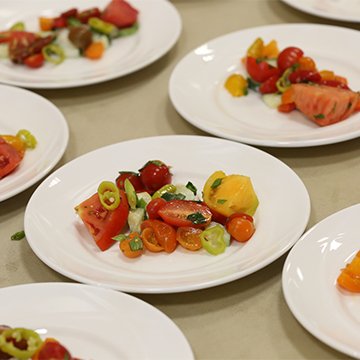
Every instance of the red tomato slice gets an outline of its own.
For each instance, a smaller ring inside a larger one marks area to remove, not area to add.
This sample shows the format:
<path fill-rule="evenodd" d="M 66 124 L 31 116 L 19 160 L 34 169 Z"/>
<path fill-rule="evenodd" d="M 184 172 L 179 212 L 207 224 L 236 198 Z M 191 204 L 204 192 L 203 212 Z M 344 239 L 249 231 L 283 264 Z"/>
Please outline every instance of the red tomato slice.
<path fill-rule="evenodd" d="M 156 219 L 146 220 L 142 222 L 141 227 L 142 232 L 148 227 L 152 229 L 155 235 L 157 241 L 165 251 L 169 253 L 173 252 L 176 248 L 177 244 L 176 239 L 176 232 L 174 228 L 168 224 Z"/>
<path fill-rule="evenodd" d="M 113 24 L 120 28 L 128 27 L 133 25 L 137 20 L 138 10 L 132 7 L 129 3 L 124 0 L 112 0 L 107 6 L 101 15 L 101 19 L 105 21 Z"/>
<path fill-rule="evenodd" d="M 246 68 L 248 73 L 253 80 L 259 83 L 262 83 L 271 77 L 277 75 L 279 75 L 279 69 L 268 64 L 267 62 L 263 61 L 258 62 L 258 60 L 252 57 L 247 57 L 246 60 Z"/>
<path fill-rule="evenodd" d="M 116 242 L 112 238 L 120 233 L 126 224 L 129 211 L 129 208 L 126 196 L 124 191 L 120 190 L 120 204 L 116 209 L 111 211 L 104 209 L 100 202 L 98 194 L 96 193 L 76 207 L 75 209 L 95 241 L 97 245 L 102 251 L 106 250 Z"/>
<path fill-rule="evenodd" d="M 203 231 L 201 229 L 192 227 L 179 227 L 177 230 L 176 234 L 176 238 L 180 245 L 186 249 L 193 251 L 195 251 L 201 249 L 202 247 L 200 236 L 200 235 Z"/>
<path fill-rule="evenodd" d="M 0 179 L 4 178 L 4 177 L 10 173 L 15 170 L 15 169 L 20 163 L 22 159 L 22 158 L 16 149 L 7 143 L 6 144 L 5 140 L 0 137 Z"/>
<path fill-rule="evenodd" d="M 204 204 L 191 201 L 183 200 L 173 200 L 166 203 L 158 212 L 161 218 L 167 223 L 171 225 L 176 226 L 206 227 L 210 223 L 212 218 L 212 214 L 209 208 Z"/>
<path fill-rule="evenodd" d="M 278 89 L 276 84 L 279 78 L 279 76 L 280 75 L 276 74 L 272 76 L 271 76 L 260 85 L 259 88 L 260 93 L 265 94 L 275 93 L 278 92 Z"/>
<path fill-rule="evenodd" d="M 157 239 L 154 230 L 150 227 L 146 227 L 142 230 L 141 234 L 141 238 L 143 241 L 144 246 L 150 251 L 153 252 L 159 252 L 164 251 L 164 249 L 160 244 Z"/>

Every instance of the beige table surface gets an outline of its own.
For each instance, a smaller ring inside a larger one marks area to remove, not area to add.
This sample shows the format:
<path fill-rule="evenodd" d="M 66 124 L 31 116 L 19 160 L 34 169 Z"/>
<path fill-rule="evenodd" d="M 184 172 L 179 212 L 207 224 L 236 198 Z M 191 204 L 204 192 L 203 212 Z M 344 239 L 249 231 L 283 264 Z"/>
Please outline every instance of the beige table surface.
<path fill-rule="evenodd" d="M 173 0 L 172 2 L 181 14 L 183 22 L 183 32 L 177 44 L 170 52 L 155 63 L 140 71 L 122 78 L 93 86 L 71 89 L 35 91 L 53 102 L 64 113 L 70 128 L 70 141 L 67 149 L 57 168 L 84 153 L 105 145 L 129 139 L 158 135 L 178 134 L 207 135 L 182 119 L 173 108 L 168 96 L 168 83 L 169 77 L 177 62 L 193 48 L 217 36 L 249 27 L 271 24 L 302 22 L 339 25 L 360 30 L 358 24 L 331 21 L 302 13 L 277 0 Z M 134 295 L 161 310 L 175 322 L 187 337 L 197 359 L 337 359 L 346 357 L 318 341 L 301 326 L 292 315 L 284 300 L 281 285 L 281 273 L 286 254 L 266 268 L 240 280 L 214 288 L 187 293 L 156 295 Z M 311 215 L 308 227 L 341 209 L 360 202 L 359 180 L 360 176 L 360 138 L 343 143 L 319 147 L 298 149 L 262 148 L 267 152 L 279 158 L 296 171 L 305 183 L 312 201 Z M 0 204 L 0 287 L 26 283 L 72 281 L 55 272 L 44 264 L 35 256 L 25 240 L 16 242 L 9 240 L 12 234 L 23 228 L 25 206 L 37 185 Z"/>

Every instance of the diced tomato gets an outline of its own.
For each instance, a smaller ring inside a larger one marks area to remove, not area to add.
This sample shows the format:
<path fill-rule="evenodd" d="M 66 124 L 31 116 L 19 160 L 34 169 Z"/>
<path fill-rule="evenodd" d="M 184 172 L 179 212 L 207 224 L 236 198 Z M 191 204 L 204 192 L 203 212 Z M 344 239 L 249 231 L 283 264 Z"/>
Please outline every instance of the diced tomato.
<path fill-rule="evenodd" d="M 9 42 L 15 39 L 22 43 L 26 43 L 26 45 L 32 43 L 35 39 L 39 37 L 39 36 L 34 33 L 25 31 L 13 30 L 8 30 L 10 31 L 6 31 L 0 32 L 0 43 Z"/>
<path fill-rule="evenodd" d="M 125 192 L 120 189 L 120 204 L 114 211 L 106 210 L 102 205 L 99 198 L 98 193 L 96 193 L 89 198 L 78 205 L 75 209 L 95 241 L 97 245 L 102 251 L 106 250 L 113 245 L 115 241 L 112 238 L 120 233 L 126 224 L 129 211 L 129 207 Z"/>
<path fill-rule="evenodd" d="M 31 68 L 39 68 L 43 66 L 45 60 L 43 55 L 41 54 L 43 53 L 39 53 L 30 56 L 24 59 L 24 64 Z"/>
<path fill-rule="evenodd" d="M 256 59 L 252 57 L 247 57 L 246 64 L 246 68 L 249 75 L 253 80 L 257 82 L 262 83 L 271 77 L 277 75 L 279 75 L 279 69 L 275 67 L 271 66 L 271 65 L 264 61 L 259 61 Z"/>
<path fill-rule="evenodd" d="M 359 251 L 349 264 L 348 263 L 344 269 L 343 268 L 337 280 L 338 285 L 344 289 L 349 291 L 352 292 L 360 292 L 360 251 Z"/>
<path fill-rule="evenodd" d="M 0 179 L 4 178 L 6 176 L 16 169 L 16 168 L 20 163 L 22 159 L 22 158 L 16 149 L 12 146 L 8 144 L 5 140 L 0 137 Z"/>
<path fill-rule="evenodd" d="M 205 227 L 210 223 L 212 218 L 212 214 L 208 206 L 204 205 L 204 204 L 191 201 L 183 200 L 173 200 L 166 203 L 158 212 L 160 216 L 165 222 L 174 226 L 180 227 L 180 226 L 184 227 L 188 226 L 197 227 Z"/>
<path fill-rule="evenodd" d="M 65 19 L 71 17 L 76 17 L 78 13 L 78 12 L 77 8 L 72 8 L 68 10 L 62 13 L 61 13 L 60 17 L 65 18 Z"/>
<path fill-rule="evenodd" d="M 67 27 L 67 22 L 66 18 L 60 16 L 55 18 L 54 17 L 53 28 L 55 29 L 59 29 Z"/>
<path fill-rule="evenodd" d="M 101 15 L 101 19 L 105 21 L 113 24 L 119 28 L 129 27 L 133 25 L 137 20 L 138 10 L 133 7 L 127 2 L 124 0 L 112 0 L 106 7 Z"/>
<path fill-rule="evenodd" d="M 278 89 L 276 84 L 279 78 L 279 76 L 280 75 L 276 74 L 272 76 L 271 76 L 260 85 L 259 88 L 260 93 L 265 94 L 275 93 L 278 92 Z"/>
<path fill-rule="evenodd" d="M 316 65 L 315 61 L 311 58 L 307 56 L 303 56 L 297 61 L 298 65 L 299 65 L 297 69 L 299 70 L 312 71 L 317 71 Z"/>
<path fill-rule="evenodd" d="M 193 251 L 195 251 L 201 249 L 202 247 L 200 236 L 202 232 L 202 230 L 198 228 L 190 227 L 180 227 L 177 229 L 176 236 L 177 242 L 183 247 L 188 250 Z"/>
<path fill-rule="evenodd" d="M 350 89 L 347 84 L 338 80 L 331 80 L 321 79 L 319 82 L 319 84 L 327 86 L 339 88 L 343 89 L 350 90 Z"/>

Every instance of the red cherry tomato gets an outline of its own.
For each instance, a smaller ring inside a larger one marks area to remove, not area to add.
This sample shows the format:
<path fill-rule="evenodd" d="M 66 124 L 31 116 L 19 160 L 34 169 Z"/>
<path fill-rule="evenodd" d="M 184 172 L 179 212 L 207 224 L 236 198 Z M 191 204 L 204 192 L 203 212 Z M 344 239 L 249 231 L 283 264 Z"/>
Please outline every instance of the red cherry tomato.
<path fill-rule="evenodd" d="M 230 235 L 236 240 L 240 242 L 245 242 L 249 240 L 251 238 L 255 231 L 255 227 L 252 221 L 248 217 L 248 215 L 244 214 L 243 215 L 230 217 L 227 223 L 226 224 L 226 228 Z"/>
<path fill-rule="evenodd" d="M 123 171 L 118 174 L 120 174 L 116 179 L 116 183 L 119 189 L 124 190 L 124 183 L 126 179 L 130 179 L 129 180 L 134 187 L 136 192 L 141 192 L 145 190 L 143 183 L 141 181 L 139 174 L 134 172 L 128 171 Z"/>
<path fill-rule="evenodd" d="M 161 161 L 157 160 L 151 160 L 146 163 L 139 171 L 141 180 L 145 187 L 149 192 L 154 192 L 159 189 L 163 186 L 171 183 L 172 175 L 171 175 L 169 167 Z"/>
<path fill-rule="evenodd" d="M 278 92 L 278 88 L 277 88 L 276 84 L 279 78 L 279 75 L 277 74 L 270 77 L 262 83 L 259 87 L 259 89 L 260 93 L 265 94 L 275 93 Z"/>
<path fill-rule="evenodd" d="M 248 73 L 253 80 L 259 83 L 262 83 L 272 76 L 277 75 L 279 74 L 279 70 L 275 67 L 271 66 L 271 65 L 264 61 L 260 61 L 260 62 L 256 59 L 252 57 L 247 57 L 246 60 L 246 68 Z"/>
<path fill-rule="evenodd" d="M 4 177 L 13 171 L 20 163 L 22 159 L 22 158 L 16 149 L 12 146 L 8 144 L 5 140 L 0 137 L 0 179 Z"/>
<path fill-rule="evenodd" d="M 46 338 L 38 351 L 33 355 L 32 359 L 34 360 L 49 359 L 58 360 L 69 359 L 73 359 L 69 351 L 61 344 L 56 340 L 52 338 Z"/>
<path fill-rule="evenodd" d="M 151 200 L 146 207 L 146 209 L 148 216 L 149 219 L 156 219 L 160 217 L 159 213 L 158 215 L 159 210 L 168 202 L 165 199 L 161 198 L 158 198 Z"/>
<path fill-rule="evenodd" d="M 45 60 L 43 55 L 41 54 L 43 53 L 39 53 L 30 56 L 24 59 L 24 64 L 31 68 L 38 68 L 43 66 Z"/>
<path fill-rule="evenodd" d="M 180 245 L 186 249 L 191 251 L 195 251 L 201 249 L 202 247 L 200 236 L 202 232 L 202 230 L 198 228 L 190 227 L 179 227 L 177 230 L 176 234 L 176 238 Z"/>
<path fill-rule="evenodd" d="M 210 223 L 212 218 L 212 214 L 209 208 L 204 204 L 191 201 L 183 200 L 173 200 L 167 202 L 158 212 L 161 218 L 167 223 L 174 226 L 181 227 L 187 226 L 196 227 L 206 227 Z"/>
<path fill-rule="evenodd" d="M 277 60 L 277 65 L 281 72 L 283 72 L 288 68 L 292 66 L 297 63 L 304 53 L 303 52 L 300 48 L 294 47 L 288 47 L 283 50 L 280 53 Z"/>
<path fill-rule="evenodd" d="M 239 212 L 240 213 L 235 213 L 228 217 L 226 221 L 226 223 L 225 225 L 233 219 L 236 218 L 242 218 L 249 221 L 253 223 L 253 217 L 245 213 Z"/>
<path fill-rule="evenodd" d="M 291 112 L 296 109 L 296 107 L 295 103 L 287 103 L 285 104 L 280 104 L 277 109 L 278 109 L 278 111 L 283 113 L 287 113 Z"/>
<path fill-rule="evenodd" d="M 328 86 L 333 87 L 341 88 L 343 89 L 350 90 L 350 89 L 347 84 L 344 83 L 337 80 L 331 80 L 321 79 L 319 83 L 319 84 Z"/>
<path fill-rule="evenodd" d="M 288 78 L 291 83 L 300 83 L 309 82 L 318 83 L 321 81 L 321 77 L 320 73 L 316 71 L 300 70 L 296 70 L 290 74 Z"/>

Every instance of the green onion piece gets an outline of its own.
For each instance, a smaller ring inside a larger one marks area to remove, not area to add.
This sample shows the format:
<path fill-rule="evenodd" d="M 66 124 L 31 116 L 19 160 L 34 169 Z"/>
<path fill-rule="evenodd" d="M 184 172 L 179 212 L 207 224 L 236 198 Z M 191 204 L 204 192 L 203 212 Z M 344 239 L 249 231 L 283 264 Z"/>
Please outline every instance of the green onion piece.
<path fill-rule="evenodd" d="M 25 233 L 23 230 L 15 233 L 11 236 L 11 240 L 18 241 L 23 239 L 24 237 L 25 239 Z"/>
<path fill-rule="evenodd" d="M 70 26 L 78 26 L 82 24 L 82 22 L 78 19 L 74 17 L 68 17 L 67 20 L 67 25 Z"/>
<path fill-rule="evenodd" d="M 159 189 L 152 195 L 152 199 L 160 198 L 161 197 L 166 193 L 175 193 L 176 189 L 176 186 L 172 184 L 166 184 Z"/>
<path fill-rule="evenodd" d="M 119 206 L 120 202 L 120 195 L 118 187 L 113 183 L 109 181 L 104 181 L 99 184 L 98 191 L 99 199 L 103 207 L 107 210 L 114 210 Z"/>
<path fill-rule="evenodd" d="M 55 44 L 50 44 L 42 48 L 42 53 L 46 61 L 50 62 L 57 65 L 61 63 L 65 60 L 65 54 L 63 50 L 59 45 Z"/>
<path fill-rule="evenodd" d="M 167 192 L 160 197 L 167 201 L 176 200 L 183 200 L 187 197 L 183 194 L 179 193 L 176 194 Z"/>
<path fill-rule="evenodd" d="M 129 244 L 131 251 L 136 251 L 143 250 L 143 243 L 140 237 L 138 236 L 134 236 L 129 242 Z"/>
<path fill-rule="evenodd" d="M 128 202 L 131 209 L 133 210 L 136 208 L 137 204 L 137 197 L 135 189 L 133 185 L 127 177 L 124 182 L 124 186 L 125 192 L 127 196 Z"/>
<path fill-rule="evenodd" d="M 189 181 L 186 185 L 186 189 L 187 188 L 192 191 L 195 196 L 197 193 L 197 188 L 192 184 L 193 183 Z"/>
<path fill-rule="evenodd" d="M 315 114 L 314 117 L 316 119 L 324 119 L 325 118 L 324 114 L 320 113 L 319 114 Z"/>
<path fill-rule="evenodd" d="M 25 26 L 24 22 L 18 22 L 14 24 L 10 27 L 10 30 L 15 31 L 25 31 Z"/>
<path fill-rule="evenodd" d="M 25 144 L 26 146 L 26 148 L 30 148 L 32 149 L 36 147 L 37 143 L 37 141 L 33 134 L 29 131 L 25 129 L 22 129 L 17 132 L 16 137 L 20 138 Z"/>

